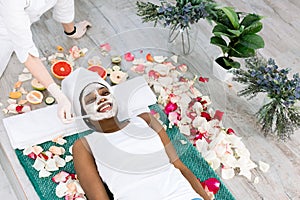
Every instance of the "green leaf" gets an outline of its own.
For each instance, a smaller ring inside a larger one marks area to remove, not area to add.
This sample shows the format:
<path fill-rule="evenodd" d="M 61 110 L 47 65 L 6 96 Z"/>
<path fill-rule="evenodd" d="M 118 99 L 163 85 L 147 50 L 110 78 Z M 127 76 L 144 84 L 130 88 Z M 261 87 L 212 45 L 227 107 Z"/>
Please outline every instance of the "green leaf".
<path fill-rule="evenodd" d="M 228 52 L 229 49 L 226 42 L 222 37 L 214 36 L 212 37 L 211 38 L 210 43 L 220 47 L 221 48 L 223 53 L 226 54 L 224 53 Z"/>
<path fill-rule="evenodd" d="M 251 57 L 255 55 L 255 50 L 251 48 L 249 48 L 239 43 L 235 45 L 233 45 L 235 46 L 231 48 L 228 52 L 229 57 L 233 57 L 244 58 Z"/>
<path fill-rule="evenodd" d="M 249 15 L 245 16 L 241 23 L 241 25 L 245 26 L 246 27 L 247 27 L 253 24 L 254 23 L 255 23 L 261 20 L 262 18 L 263 17 L 256 14 L 247 14 Z"/>
<path fill-rule="evenodd" d="M 237 13 L 235 12 L 233 8 L 229 7 L 224 7 L 220 9 L 222 9 L 222 10 L 226 15 L 235 29 L 239 29 L 239 21 Z"/>
<path fill-rule="evenodd" d="M 262 37 L 256 34 L 251 34 L 247 35 L 243 35 L 240 39 L 240 43 L 246 47 L 248 48 L 255 49 L 263 48 L 264 46 L 264 41 Z"/>
<path fill-rule="evenodd" d="M 235 35 L 233 36 L 239 37 L 240 36 L 242 32 L 239 30 L 230 30 L 230 29 L 227 31 L 231 33 Z"/>
<path fill-rule="evenodd" d="M 213 28 L 212 33 L 216 36 L 220 36 L 222 35 L 230 37 L 228 36 L 230 36 L 228 32 L 228 28 L 226 26 L 219 24 L 218 24 Z"/>
<path fill-rule="evenodd" d="M 232 60 L 223 58 L 225 65 L 229 68 L 240 68 L 240 63 Z"/>
<path fill-rule="evenodd" d="M 243 35 L 249 34 L 253 34 L 258 32 L 262 29 L 263 25 L 261 22 L 256 22 L 252 24 L 246 28 L 244 30 L 242 34 Z"/>

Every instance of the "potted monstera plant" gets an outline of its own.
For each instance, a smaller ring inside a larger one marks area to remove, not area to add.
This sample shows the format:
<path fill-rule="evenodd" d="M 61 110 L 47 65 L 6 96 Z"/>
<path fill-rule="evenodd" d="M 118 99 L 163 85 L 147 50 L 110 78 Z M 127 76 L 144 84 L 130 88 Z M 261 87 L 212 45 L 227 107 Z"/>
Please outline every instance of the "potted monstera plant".
<path fill-rule="evenodd" d="M 216 14 L 213 18 L 213 22 L 215 22 L 215 25 L 212 31 L 213 35 L 210 40 L 210 43 L 219 47 L 222 52 L 219 57 L 215 58 L 216 67 L 220 66 L 222 70 L 227 71 L 233 68 L 240 68 L 240 63 L 238 60 L 234 60 L 234 58 L 246 58 L 255 56 L 256 50 L 264 47 L 264 41 L 262 37 L 257 33 L 262 30 L 263 26 L 261 22 L 262 16 L 256 14 L 241 12 L 237 12 L 231 7 L 224 7 L 217 9 Z M 221 75 L 221 77 L 225 77 L 225 74 L 219 72 L 216 76 Z M 214 67 L 214 72 L 216 71 Z"/>

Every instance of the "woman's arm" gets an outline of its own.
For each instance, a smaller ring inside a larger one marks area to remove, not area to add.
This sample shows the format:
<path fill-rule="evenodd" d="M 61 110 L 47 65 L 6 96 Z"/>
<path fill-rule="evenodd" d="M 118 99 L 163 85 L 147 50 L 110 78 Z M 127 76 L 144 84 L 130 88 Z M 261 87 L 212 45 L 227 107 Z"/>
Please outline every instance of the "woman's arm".
<path fill-rule="evenodd" d="M 73 158 L 75 170 L 76 172 L 81 185 L 86 194 L 87 198 L 90 200 L 109 200 L 109 198 L 103 183 L 99 175 L 95 161 L 87 142 L 84 138 L 83 138 L 76 141 L 73 146 Z"/>
<path fill-rule="evenodd" d="M 155 130 L 159 135 L 165 147 L 166 152 L 170 158 L 170 162 L 174 164 L 174 166 L 180 170 L 183 175 L 189 182 L 194 190 L 204 198 L 204 200 L 210 200 L 210 198 L 203 188 L 201 184 L 194 174 L 191 172 L 179 158 L 174 147 L 171 142 L 166 132 L 163 127 L 157 119 L 149 113 L 143 113 L 139 115 L 139 116 L 145 120 L 153 130 Z"/>

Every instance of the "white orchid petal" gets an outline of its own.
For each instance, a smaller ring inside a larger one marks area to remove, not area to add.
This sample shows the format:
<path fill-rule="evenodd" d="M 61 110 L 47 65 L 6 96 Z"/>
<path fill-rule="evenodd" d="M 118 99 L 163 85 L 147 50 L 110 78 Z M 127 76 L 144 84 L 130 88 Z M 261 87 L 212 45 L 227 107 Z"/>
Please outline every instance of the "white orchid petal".
<path fill-rule="evenodd" d="M 160 56 L 155 56 L 153 57 L 155 62 L 160 63 L 164 62 L 167 58 L 168 57 Z"/>
<path fill-rule="evenodd" d="M 270 165 L 262 161 L 259 161 L 259 169 L 264 172 L 267 172 L 269 170 L 270 166 Z"/>
<path fill-rule="evenodd" d="M 28 154 L 32 153 L 32 147 L 30 146 L 31 147 L 26 147 L 23 151 L 23 155 L 30 155 Z"/>
<path fill-rule="evenodd" d="M 76 189 L 77 193 L 81 194 L 85 194 L 85 193 L 80 184 L 79 181 L 75 180 L 74 182 L 76 186 Z"/>
<path fill-rule="evenodd" d="M 64 159 L 59 156 L 55 155 L 53 158 L 55 161 L 57 167 L 64 167 L 66 163 L 66 161 Z"/>
<path fill-rule="evenodd" d="M 37 155 L 41 153 L 42 151 L 43 153 L 43 148 L 42 147 L 37 145 L 38 146 L 33 146 L 32 148 L 32 152 L 36 154 Z"/>
<path fill-rule="evenodd" d="M 174 55 L 169 58 L 175 63 L 179 62 L 178 61 L 178 56 L 176 55 Z"/>
<path fill-rule="evenodd" d="M 74 153 L 72 153 L 73 149 L 72 151 L 73 146 L 72 144 L 69 148 L 69 153 L 72 154 Z"/>
<path fill-rule="evenodd" d="M 221 173 L 222 178 L 225 179 L 230 179 L 234 177 L 235 173 L 233 168 L 222 168 Z"/>
<path fill-rule="evenodd" d="M 72 161 L 73 160 L 73 156 L 68 155 L 68 156 L 65 157 L 65 161 L 68 162 Z"/>
<path fill-rule="evenodd" d="M 49 177 L 52 173 L 44 169 L 41 169 L 39 172 L 39 178 Z"/>
<path fill-rule="evenodd" d="M 189 125 L 183 125 L 179 127 L 180 132 L 185 135 L 188 136 L 192 133 L 190 133 L 190 129 Z"/>
<path fill-rule="evenodd" d="M 244 176 L 249 180 L 251 180 L 251 175 L 252 177 L 250 170 L 241 168 L 240 171 L 239 175 L 243 175 Z"/>
<path fill-rule="evenodd" d="M 56 163 L 55 159 L 48 159 L 46 162 L 46 164 L 45 169 L 49 171 L 55 171 L 59 169 L 56 164 Z"/>
<path fill-rule="evenodd" d="M 45 164 L 46 165 L 44 160 L 39 157 L 38 156 L 35 160 L 34 165 L 33 163 L 33 168 L 34 168 L 38 171 L 39 171 L 45 168 Z"/>
<path fill-rule="evenodd" d="M 215 160 L 211 160 L 209 163 L 213 170 L 217 170 L 221 165 L 221 163 L 219 159 L 213 159 Z"/>
<path fill-rule="evenodd" d="M 68 191 L 67 184 L 62 182 L 61 182 L 57 185 L 56 190 L 56 196 L 59 196 L 57 197 L 62 198 L 66 195 L 67 195 Z"/>
<path fill-rule="evenodd" d="M 174 80 L 170 77 L 166 76 L 167 77 L 160 77 L 158 80 L 158 81 L 163 87 L 167 87 L 171 85 L 173 81 Z"/>
<path fill-rule="evenodd" d="M 202 139 L 200 139 L 196 141 L 196 147 L 199 152 L 200 152 L 203 157 L 205 157 L 207 153 L 208 148 L 208 144 L 206 140 Z"/>

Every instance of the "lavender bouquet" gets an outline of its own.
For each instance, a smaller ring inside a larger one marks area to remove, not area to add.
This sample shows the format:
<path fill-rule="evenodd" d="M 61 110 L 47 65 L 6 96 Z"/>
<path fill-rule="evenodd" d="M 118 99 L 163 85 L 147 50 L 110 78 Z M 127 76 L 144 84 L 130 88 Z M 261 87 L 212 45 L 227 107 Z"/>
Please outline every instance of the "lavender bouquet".
<path fill-rule="evenodd" d="M 271 133 L 280 139 L 284 140 L 291 137 L 290 136 L 296 129 L 300 127 L 300 110 L 295 104 L 300 98 L 300 80 L 298 72 L 289 77 L 290 69 L 286 68 L 280 69 L 272 58 L 267 60 L 256 56 L 245 60 L 245 69 L 238 69 L 232 72 L 236 75 L 233 80 L 247 85 L 244 89 L 238 92 L 238 95 L 247 97 L 250 99 L 254 97 L 259 93 L 265 93 L 270 101 L 261 107 L 256 114 L 259 123 L 260 123 L 265 136 Z"/>

